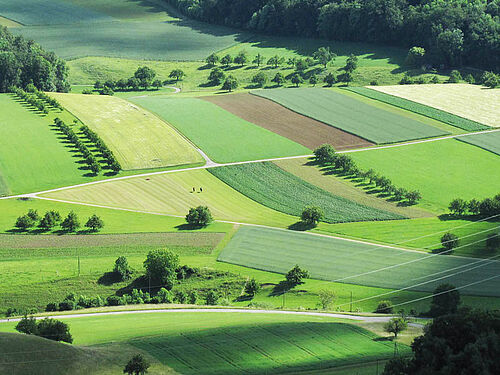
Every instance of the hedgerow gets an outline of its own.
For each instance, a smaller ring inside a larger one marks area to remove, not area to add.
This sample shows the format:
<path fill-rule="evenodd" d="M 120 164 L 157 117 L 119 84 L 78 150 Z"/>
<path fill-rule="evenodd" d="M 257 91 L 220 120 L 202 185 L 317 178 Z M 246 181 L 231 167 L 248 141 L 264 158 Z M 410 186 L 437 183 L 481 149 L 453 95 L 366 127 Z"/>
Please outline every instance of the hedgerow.
<path fill-rule="evenodd" d="M 118 172 L 121 168 L 121 167 L 118 161 L 111 150 L 107 146 L 97 133 L 96 133 L 87 126 L 83 125 L 79 128 L 85 136 L 92 142 L 93 142 L 96 147 L 99 151 L 106 159 L 109 166 L 114 172 Z"/>

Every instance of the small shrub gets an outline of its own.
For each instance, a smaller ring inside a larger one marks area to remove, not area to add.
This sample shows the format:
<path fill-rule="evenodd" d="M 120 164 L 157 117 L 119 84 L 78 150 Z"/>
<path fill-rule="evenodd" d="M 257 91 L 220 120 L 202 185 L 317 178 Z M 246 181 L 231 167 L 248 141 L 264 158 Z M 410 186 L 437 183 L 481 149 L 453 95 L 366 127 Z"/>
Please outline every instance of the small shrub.
<path fill-rule="evenodd" d="M 375 311 L 376 313 L 380 313 L 389 314 L 393 313 L 393 311 L 392 302 L 388 300 L 383 300 L 385 301 L 380 301 Z"/>

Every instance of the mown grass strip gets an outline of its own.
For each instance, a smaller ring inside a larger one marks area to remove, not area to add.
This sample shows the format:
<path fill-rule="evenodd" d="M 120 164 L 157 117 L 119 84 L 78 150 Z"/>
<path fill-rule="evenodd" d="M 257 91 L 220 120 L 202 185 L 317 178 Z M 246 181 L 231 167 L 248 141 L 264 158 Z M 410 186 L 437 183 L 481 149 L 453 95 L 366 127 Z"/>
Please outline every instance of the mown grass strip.
<path fill-rule="evenodd" d="M 490 127 L 472 120 L 467 119 L 450 113 L 399 97 L 387 94 L 364 87 L 347 87 L 346 90 L 398 107 L 451 125 L 468 131 L 477 131 L 490 129 Z"/>
<path fill-rule="evenodd" d="M 321 207 L 325 214 L 324 221 L 334 223 L 356 221 L 402 219 L 404 216 L 365 206 L 338 196 L 334 195 L 311 184 L 269 162 L 238 165 L 209 169 L 210 173 L 217 177 L 236 190 L 257 202 L 278 211 L 299 217 L 303 209 L 309 205 Z"/>

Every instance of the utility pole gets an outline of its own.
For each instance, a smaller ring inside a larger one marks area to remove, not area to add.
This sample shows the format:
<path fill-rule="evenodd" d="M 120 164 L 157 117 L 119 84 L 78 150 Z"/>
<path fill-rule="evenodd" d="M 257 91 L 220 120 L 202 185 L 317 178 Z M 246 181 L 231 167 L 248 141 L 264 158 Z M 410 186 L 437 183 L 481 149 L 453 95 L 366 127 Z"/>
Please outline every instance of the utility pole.
<path fill-rule="evenodd" d="M 353 294 L 351 290 L 350 295 L 350 312 L 354 311 L 352 309 Z"/>
<path fill-rule="evenodd" d="M 78 256 L 78 278 L 80 275 L 80 269 L 81 271 L 80 262 L 80 256 Z"/>

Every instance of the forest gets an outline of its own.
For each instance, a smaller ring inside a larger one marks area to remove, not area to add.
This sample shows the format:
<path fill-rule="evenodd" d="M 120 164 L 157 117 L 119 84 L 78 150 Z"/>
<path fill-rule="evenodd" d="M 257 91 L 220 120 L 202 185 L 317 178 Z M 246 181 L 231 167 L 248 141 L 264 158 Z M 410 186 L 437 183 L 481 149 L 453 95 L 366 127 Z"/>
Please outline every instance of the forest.
<path fill-rule="evenodd" d="M 54 53 L 46 51 L 32 40 L 28 40 L 20 36 L 15 36 L 5 27 L 0 27 L 0 92 L 7 92 L 12 86 L 25 87 L 31 83 L 36 86 L 39 90 L 46 91 L 55 91 L 66 92 L 70 89 L 67 81 L 68 69 L 65 61 L 57 57 Z"/>
<path fill-rule="evenodd" d="M 310 37 L 319 37 L 332 40 L 365 42 L 403 46 L 409 48 L 414 46 L 423 47 L 426 52 L 424 63 L 443 68 L 469 66 L 496 71 L 500 70 L 500 0 L 253 0 L 165 0 L 185 15 L 202 21 L 257 31 L 261 33 L 274 35 Z"/>

